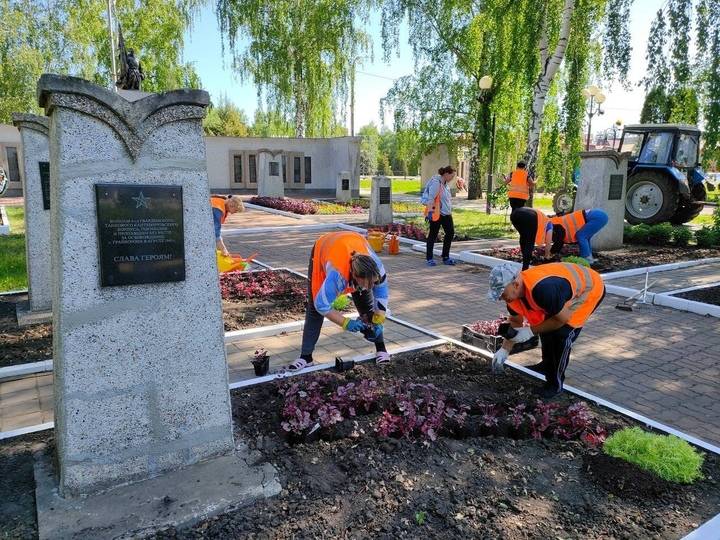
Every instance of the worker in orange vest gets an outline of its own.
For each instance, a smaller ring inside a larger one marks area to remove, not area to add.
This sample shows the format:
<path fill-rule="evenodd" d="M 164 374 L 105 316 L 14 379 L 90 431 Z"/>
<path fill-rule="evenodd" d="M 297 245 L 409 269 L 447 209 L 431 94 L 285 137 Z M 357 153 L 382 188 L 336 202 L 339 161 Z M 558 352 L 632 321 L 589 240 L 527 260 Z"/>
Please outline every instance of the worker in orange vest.
<path fill-rule="evenodd" d="M 591 264 L 597 261 L 592 255 L 592 251 L 590 243 L 591 238 L 608 223 L 608 215 L 603 209 L 587 209 L 577 211 L 567 214 L 554 216 L 550 218 L 554 228 L 553 233 L 553 242 L 552 253 L 559 253 L 565 243 L 578 243 L 581 257 L 585 258 Z"/>
<path fill-rule="evenodd" d="M 534 179 L 529 174 L 525 162 L 521 160 L 517 163 L 517 167 L 510 175 L 505 177 L 504 181 L 508 186 L 508 196 L 511 208 L 513 211 L 518 208 L 524 207 L 530 195 L 530 190 L 534 187 L 535 183 Z"/>
<path fill-rule="evenodd" d="M 522 270 L 529 268 L 532 259 L 535 246 L 540 245 L 544 246 L 546 259 L 551 258 L 551 247 L 553 239 L 553 224 L 550 219 L 540 210 L 533 208 L 528 208 L 522 207 L 513 211 L 510 217 L 511 222 L 520 235 L 520 246 L 522 257 Z"/>
<path fill-rule="evenodd" d="M 522 343 L 536 335 L 540 336 L 542 361 L 528 368 L 545 376 L 546 383 L 538 392 L 543 398 L 552 398 L 562 391 L 572 346 L 590 316 L 602 301 L 605 295 L 605 286 L 600 275 L 592 269 L 572 263 L 549 263 L 522 271 L 513 263 L 504 263 L 492 269 L 490 276 L 489 298 L 494 301 L 505 300 L 510 315 L 509 320 L 514 335 L 508 334 L 501 347 L 494 355 L 492 366 L 494 372 L 501 372 L 511 350 L 515 343 Z"/>
<path fill-rule="evenodd" d="M 434 248 L 441 226 L 444 232 L 444 236 L 442 252 L 442 263 L 451 266 L 456 264 L 455 260 L 450 257 L 451 244 L 454 237 L 454 224 L 452 214 L 452 195 L 450 189 L 451 184 L 455 178 L 456 171 L 451 165 L 439 169 L 437 174 L 429 179 L 421 196 L 421 202 L 427 206 L 424 210 L 425 218 L 429 225 L 429 230 L 426 242 L 426 263 L 429 267 L 438 265 L 434 259 Z M 466 190 L 464 179 L 458 177 L 455 182 L 459 190 Z"/>
<path fill-rule="evenodd" d="M 377 364 L 389 363 L 390 357 L 384 344 L 383 327 L 386 316 L 389 292 L 386 273 L 381 260 L 369 245 L 365 237 L 355 232 L 341 231 L 323 234 L 315 243 L 311 252 L 308 273 L 308 300 L 300 356 L 287 368 L 292 371 L 298 371 L 313 365 L 313 352 L 319 338 L 324 319 L 328 319 L 348 332 L 360 332 L 369 341 L 375 344 Z M 359 315 L 356 319 L 348 318 L 331 306 L 339 295 L 351 293 Z"/>
<path fill-rule="evenodd" d="M 241 198 L 235 195 L 228 196 L 216 195 L 211 195 L 210 202 L 212 208 L 216 245 L 216 249 L 222 252 L 225 257 L 230 255 L 223 241 L 221 234 L 221 227 L 225 222 L 229 214 L 244 211 L 244 206 Z"/>

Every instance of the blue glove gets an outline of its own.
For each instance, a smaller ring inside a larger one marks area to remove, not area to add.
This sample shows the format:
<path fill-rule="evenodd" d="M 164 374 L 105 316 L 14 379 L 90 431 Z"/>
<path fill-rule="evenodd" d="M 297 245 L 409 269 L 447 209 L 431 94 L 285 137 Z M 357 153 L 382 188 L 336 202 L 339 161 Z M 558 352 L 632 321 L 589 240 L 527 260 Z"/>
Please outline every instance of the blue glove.
<path fill-rule="evenodd" d="M 382 338 L 383 332 L 383 324 L 376 324 L 368 327 L 362 332 L 366 340 L 374 343 L 375 342 Z"/>
<path fill-rule="evenodd" d="M 344 321 L 342 326 L 344 330 L 351 332 L 360 332 L 364 330 L 367 326 L 364 322 L 359 319 L 352 319 L 345 317 Z"/>
<path fill-rule="evenodd" d="M 431 219 L 431 215 L 429 212 L 425 217 L 425 221 L 428 223 L 430 223 Z"/>

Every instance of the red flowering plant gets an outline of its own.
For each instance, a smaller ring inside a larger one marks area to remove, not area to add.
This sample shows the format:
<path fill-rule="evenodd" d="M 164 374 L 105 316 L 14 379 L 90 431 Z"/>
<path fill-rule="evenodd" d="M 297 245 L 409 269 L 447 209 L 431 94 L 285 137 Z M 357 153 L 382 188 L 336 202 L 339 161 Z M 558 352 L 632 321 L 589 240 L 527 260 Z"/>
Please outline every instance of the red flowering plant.
<path fill-rule="evenodd" d="M 314 214 L 318 213 L 318 205 L 312 201 L 293 199 L 281 197 L 262 197 L 256 196 L 251 198 L 248 203 L 257 205 L 302 215 Z"/>
<path fill-rule="evenodd" d="M 402 237 L 421 241 L 425 241 L 427 237 L 424 229 L 413 224 L 393 223 L 392 224 L 380 226 L 373 226 L 373 230 L 378 230 L 382 232 L 388 232 L 395 233 Z"/>
<path fill-rule="evenodd" d="M 302 302 L 307 294 L 306 287 L 301 280 L 290 278 L 284 272 L 268 271 L 254 272 L 227 272 L 220 275 L 220 284 L 222 299 L 239 301 L 267 297 L 286 297 L 291 298 L 295 297 Z"/>

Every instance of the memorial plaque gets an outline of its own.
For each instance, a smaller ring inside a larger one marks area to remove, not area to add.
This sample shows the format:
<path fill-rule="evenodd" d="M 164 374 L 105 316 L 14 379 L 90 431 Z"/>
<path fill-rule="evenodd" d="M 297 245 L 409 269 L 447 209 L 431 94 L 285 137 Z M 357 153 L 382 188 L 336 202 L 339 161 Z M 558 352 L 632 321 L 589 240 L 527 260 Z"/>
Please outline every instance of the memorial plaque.
<path fill-rule="evenodd" d="M 179 281 L 185 280 L 184 240 L 182 187 L 126 184 L 95 184 L 101 279 L 101 286 L 112 286 Z"/>
<path fill-rule="evenodd" d="M 49 166 L 49 162 L 42 161 L 38 162 L 39 168 L 41 186 L 43 206 L 44 210 L 50 210 L 50 196 L 49 173 L 50 175 Z"/>
<path fill-rule="evenodd" d="M 279 168 L 279 163 L 275 161 L 271 161 L 273 162 L 269 162 L 269 176 L 278 176 L 280 175 Z"/>
<path fill-rule="evenodd" d="M 350 180 L 347 178 L 342 178 L 341 181 L 341 188 L 343 191 L 347 191 L 350 189 L 349 182 Z"/>
<path fill-rule="evenodd" d="M 391 187 L 379 187 L 379 204 L 390 204 L 391 200 Z"/>
<path fill-rule="evenodd" d="M 610 176 L 608 200 L 618 200 L 622 199 L 623 186 L 624 176 L 621 174 L 615 174 Z"/>

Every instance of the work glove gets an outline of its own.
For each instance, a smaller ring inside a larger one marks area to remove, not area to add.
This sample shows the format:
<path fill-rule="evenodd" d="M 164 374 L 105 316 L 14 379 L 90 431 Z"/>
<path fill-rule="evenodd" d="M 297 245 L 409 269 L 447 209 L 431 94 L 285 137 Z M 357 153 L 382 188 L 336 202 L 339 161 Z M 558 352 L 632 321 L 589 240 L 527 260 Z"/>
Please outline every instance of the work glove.
<path fill-rule="evenodd" d="M 362 320 L 358 319 L 352 319 L 345 317 L 342 325 L 343 329 L 352 332 L 360 332 L 364 330 L 367 326 Z"/>
<path fill-rule="evenodd" d="M 386 317 L 385 313 L 381 312 L 375 312 L 373 315 L 371 320 L 373 324 L 378 325 L 382 325 L 385 321 Z"/>
<path fill-rule="evenodd" d="M 512 336 L 511 341 L 515 343 L 522 343 L 527 341 L 534 337 L 534 333 L 532 331 L 529 327 L 521 327 L 523 328 L 515 329 L 517 333 L 513 338 Z"/>
<path fill-rule="evenodd" d="M 504 372 L 504 364 L 507 360 L 509 356 L 509 352 L 504 348 L 500 348 L 495 354 L 492 361 L 491 367 L 492 373 L 496 374 L 500 374 Z"/>
<path fill-rule="evenodd" d="M 373 324 L 375 325 L 368 326 L 363 332 L 365 339 L 371 342 L 375 343 L 378 339 L 382 337 L 383 329 L 383 324 Z"/>

